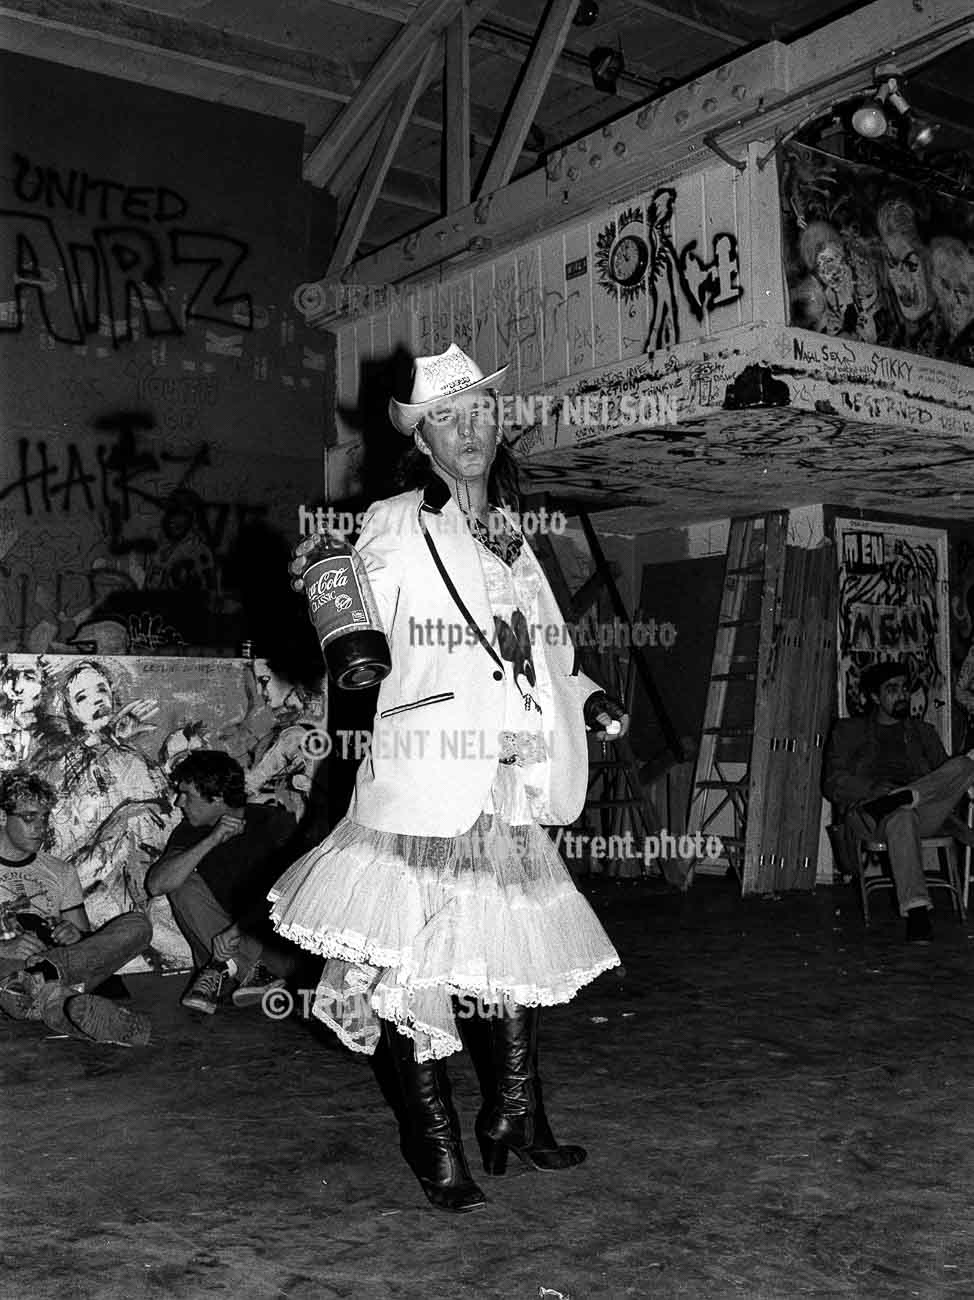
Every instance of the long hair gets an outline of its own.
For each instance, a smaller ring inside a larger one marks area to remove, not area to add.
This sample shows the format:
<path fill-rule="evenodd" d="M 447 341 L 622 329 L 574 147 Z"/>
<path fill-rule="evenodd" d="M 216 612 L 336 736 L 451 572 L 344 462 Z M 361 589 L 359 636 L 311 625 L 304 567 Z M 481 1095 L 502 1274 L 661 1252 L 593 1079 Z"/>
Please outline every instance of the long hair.
<path fill-rule="evenodd" d="M 503 507 L 516 514 L 520 514 L 520 489 L 519 468 L 513 453 L 504 441 L 499 441 L 489 475 L 487 489 L 488 501 L 491 505 Z M 394 482 L 399 491 L 425 487 L 435 473 L 427 456 L 411 441 L 396 467 Z M 422 421 L 418 427 L 422 433 Z"/>

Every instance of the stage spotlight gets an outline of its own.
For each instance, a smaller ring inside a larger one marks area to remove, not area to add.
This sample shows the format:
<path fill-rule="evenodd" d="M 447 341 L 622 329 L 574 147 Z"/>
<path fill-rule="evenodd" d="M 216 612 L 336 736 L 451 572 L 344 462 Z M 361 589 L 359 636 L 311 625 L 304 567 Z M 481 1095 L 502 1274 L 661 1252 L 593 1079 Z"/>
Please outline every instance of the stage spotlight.
<path fill-rule="evenodd" d="M 622 51 L 600 45 L 590 53 L 589 60 L 593 84 L 596 89 L 604 93 L 616 94 L 618 77 L 623 73 L 625 65 Z"/>
<path fill-rule="evenodd" d="M 887 110 L 891 109 L 900 119 L 910 113 L 910 107 L 900 90 L 896 77 L 889 77 L 877 90 L 874 95 L 860 103 L 852 114 L 852 127 L 863 137 L 871 139 L 879 138 L 887 133 L 890 127 L 890 116 Z"/>
<path fill-rule="evenodd" d="M 592 26 L 597 21 L 599 14 L 599 7 L 595 0 L 580 0 L 577 10 L 573 19 L 573 25 L 584 27 Z"/>
<path fill-rule="evenodd" d="M 889 123 L 882 104 L 876 97 L 863 102 L 854 110 L 851 120 L 854 130 L 860 135 L 868 139 L 874 139 L 882 137 L 888 130 Z"/>

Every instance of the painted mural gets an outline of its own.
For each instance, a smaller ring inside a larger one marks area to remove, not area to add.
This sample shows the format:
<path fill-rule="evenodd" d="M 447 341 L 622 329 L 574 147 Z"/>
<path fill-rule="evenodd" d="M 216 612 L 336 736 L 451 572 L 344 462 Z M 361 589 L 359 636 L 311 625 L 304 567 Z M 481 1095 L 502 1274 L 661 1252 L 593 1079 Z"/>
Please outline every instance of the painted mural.
<path fill-rule="evenodd" d="M 181 818 L 174 805 L 170 776 L 179 758 L 194 748 L 216 748 L 232 754 L 244 766 L 249 800 L 280 803 L 299 820 L 305 812 L 323 750 L 320 740 L 325 716 L 325 699 L 281 679 L 266 661 L 19 655 L 0 655 L 0 770 L 23 765 L 49 781 L 60 795 L 52 820 L 48 851 L 77 867 L 86 909 L 94 927 L 122 912 L 145 908 L 154 925 L 151 950 L 126 969 L 181 969 L 190 964 L 189 951 L 164 898 L 148 900 L 144 887 L 145 875 Z"/>
<path fill-rule="evenodd" d="M 603 209 L 588 220 L 528 242 L 472 270 L 439 283 L 407 285 L 401 294 L 390 294 L 390 307 L 337 331 L 336 371 L 339 416 L 335 444 L 328 449 L 328 495 L 333 501 L 361 492 L 363 475 L 363 428 L 369 428 L 368 419 L 348 420 L 347 411 L 363 411 L 361 389 L 368 384 L 368 365 L 403 355 L 431 355 L 455 342 L 474 357 L 485 372 L 509 363 L 505 392 L 526 398 L 556 391 L 603 367 L 626 369 L 660 352 L 714 336 L 750 321 L 753 306 L 747 291 L 751 278 L 737 182 L 723 166 L 634 195 L 628 202 Z"/>
<path fill-rule="evenodd" d="M 974 205 L 924 189 L 871 167 L 856 164 L 792 142 L 780 150 L 784 252 L 793 326 L 974 366 Z"/>
<path fill-rule="evenodd" d="M 838 633 L 839 711 L 842 716 L 857 715 L 866 709 L 859 685 L 862 672 L 873 664 L 891 660 L 906 665 L 911 696 L 911 714 L 934 725 L 948 750 L 951 746 L 951 682 L 947 596 L 947 541 L 945 532 L 906 525 L 839 519 L 835 523 L 839 564 Z"/>

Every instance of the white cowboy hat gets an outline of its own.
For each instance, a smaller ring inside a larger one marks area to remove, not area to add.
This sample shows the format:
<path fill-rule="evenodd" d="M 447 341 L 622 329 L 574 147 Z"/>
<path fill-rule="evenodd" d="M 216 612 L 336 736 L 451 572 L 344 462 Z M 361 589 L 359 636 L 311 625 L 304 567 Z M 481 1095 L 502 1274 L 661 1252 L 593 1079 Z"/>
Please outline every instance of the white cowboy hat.
<path fill-rule="evenodd" d="M 422 416 L 437 403 L 454 398 L 501 381 L 508 368 L 506 364 L 486 377 L 476 363 L 455 344 L 451 344 L 444 353 L 432 356 L 415 358 L 410 402 L 401 402 L 394 398 L 390 398 L 388 411 L 391 422 L 403 434 L 411 437 Z"/>

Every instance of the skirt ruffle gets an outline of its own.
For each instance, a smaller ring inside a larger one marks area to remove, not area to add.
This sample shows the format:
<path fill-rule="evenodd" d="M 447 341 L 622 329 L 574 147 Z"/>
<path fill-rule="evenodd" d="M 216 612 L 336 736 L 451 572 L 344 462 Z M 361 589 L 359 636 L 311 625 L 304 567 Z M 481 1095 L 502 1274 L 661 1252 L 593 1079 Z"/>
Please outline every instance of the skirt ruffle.
<path fill-rule="evenodd" d="M 344 818 L 322 844 L 294 863 L 270 892 L 272 922 L 282 935 L 326 959 L 312 1009 L 353 1051 L 374 1052 L 379 1036 L 379 1019 L 388 1019 L 413 1038 L 418 1060 L 444 1057 L 463 1048 L 455 1018 L 496 1013 L 507 1004 L 542 1006 L 568 1002 L 581 988 L 620 960 L 588 902 L 579 893 L 548 835 L 536 824 L 512 827 L 498 816 L 484 814 L 467 834 L 454 838 L 414 837 L 375 831 Z"/>

